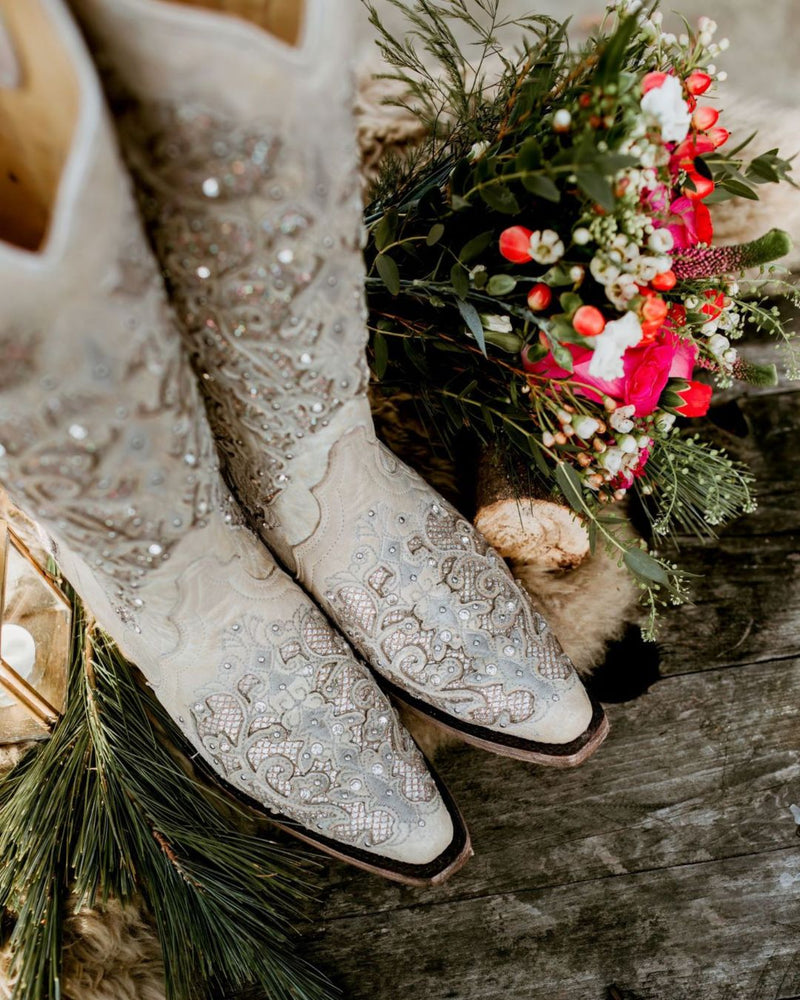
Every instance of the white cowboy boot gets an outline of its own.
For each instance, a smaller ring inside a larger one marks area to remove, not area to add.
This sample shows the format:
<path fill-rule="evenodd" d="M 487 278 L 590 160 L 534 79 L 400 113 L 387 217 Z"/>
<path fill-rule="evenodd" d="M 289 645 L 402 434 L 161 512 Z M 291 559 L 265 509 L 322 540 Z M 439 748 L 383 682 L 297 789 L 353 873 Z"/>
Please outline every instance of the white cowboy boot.
<path fill-rule="evenodd" d="M 99 622 L 138 666 L 201 757 L 236 792 L 269 811 L 295 835 L 359 866 L 411 883 L 439 881 L 465 861 L 470 849 L 466 830 L 368 670 L 245 526 L 223 487 L 202 402 L 169 308 L 155 261 L 145 243 L 125 174 L 119 162 L 92 63 L 61 0 L 0 0 L 0 8 L 22 71 L 17 86 L 0 90 L 0 108 L 14 142 L 0 141 L 0 175 L 20 200 L 0 220 L 0 474 L 18 503 L 52 532 L 63 569 L 88 602 Z"/>
<path fill-rule="evenodd" d="M 125 153 L 139 185 L 146 219 L 201 380 L 228 479 L 265 541 L 368 660 L 392 694 L 471 742 L 507 755 L 562 766 L 579 763 L 601 743 L 609 727 L 601 708 L 593 705 L 550 629 L 499 558 L 465 519 L 376 440 L 366 393 L 364 273 L 359 243 L 361 217 L 349 70 L 353 4 L 306 0 L 301 37 L 291 46 L 264 30 L 267 2 L 227 0 L 175 4 L 153 0 L 73 0 L 107 77 Z"/>

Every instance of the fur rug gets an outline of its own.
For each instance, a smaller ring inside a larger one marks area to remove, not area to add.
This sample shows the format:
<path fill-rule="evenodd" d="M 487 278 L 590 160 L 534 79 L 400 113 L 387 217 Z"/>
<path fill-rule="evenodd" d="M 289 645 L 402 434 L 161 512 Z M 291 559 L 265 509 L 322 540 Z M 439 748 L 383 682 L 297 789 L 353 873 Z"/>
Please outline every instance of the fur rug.
<path fill-rule="evenodd" d="M 104 910 L 86 911 L 68 918 L 62 1000 L 166 1000 L 159 944 L 145 913 L 135 906 L 124 907 L 112 901 Z M 563 573 L 549 573 L 532 566 L 515 566 L 515 571 L 546 616 L 579 669 L 586 674 L 602 660 L 607 643 L 621 635 L 628 622 L 636 621 L 636 590 L 626 571 L 600 550 L 577 569 Z M 374 177 L 380 158 L 388 147 L 400 151 L 416 143 L 421 135 L 417 122 L 407 114 L 383 103 L 391 87 L 384 81 L 376 81 L 367 70 L 362 77 L 359 102 L 359 133 L 366 179 Z M 739 241 L 778 225 L 800 235 L 800 193 L 785 185 L 779 189 L 766 185 L 760 201 L 719 206 L 715 212 L 716 231 L 725 242 Z M 432 454 L 422 427 L 395 407 L 383 403 L 376 405 L 376 421 L 383 436 L 396 451 L 423 472 L 451 499 L 463 502 L 456 469 Z M 751 98 L 731 101 L 728 119 L 733 119 L 740 136 L 760 129 L 759 148 L 771 148 L 789 135 L 800 135 L 800 112 Z M 443 744 L 436 732 L 414 724 L 414 734 L 427 753 L 432 754 Z M 0 949 L 0 1000 L 8 1000 L 13 985 L 8 975 L 9 950 Z M 19 749 L 0 747 L 0 772 L 14 766 Z M 800 267 L 800 250 L 796 250 L 789 264 Z"/>

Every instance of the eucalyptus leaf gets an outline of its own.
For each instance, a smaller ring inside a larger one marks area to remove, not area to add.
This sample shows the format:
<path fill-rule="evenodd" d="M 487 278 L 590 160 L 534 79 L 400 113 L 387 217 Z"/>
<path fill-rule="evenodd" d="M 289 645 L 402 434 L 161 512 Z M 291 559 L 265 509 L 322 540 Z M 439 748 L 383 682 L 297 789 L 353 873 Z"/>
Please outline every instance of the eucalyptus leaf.
<path fill-rule="evenodd" d="M 578 185 L 585 194 L 607 211 L 614 211 L 615 201 L 613 192 L 610 182 L 600 174 L 588 169 L 576 172 L 576 177 Z"/>
<path fill-rule="evenodd" d="M 513 291 L 516 286 L 516 279 L 510 275 L 506 274 L 497 274 L 490 277 L 486 287 L 487 292 L 491 295 L 500 297 L 508 294 Z"/>
<path fill-rule="evenodd" d="M 560 461 L 555 467 L 555 476 L 557 483 L 570 507 L 578 513 L 585 513 L 585 504 L 583 500 L 583 488 L 581 480 L 574 468 Z"/>
<path fill-rule="evenodd" d="M 470 239 L 462 248 L 459 254 L 459 260 L 463 263 L 469 263 L 483 252 L 493 240 L 494 234 L 492 231 L 486 231 Z"/>
<path fill-rule="evenodd" d="M 561 194 L 557 186 L 550 178 L 545 175 L 532 173 L 522 177 L 522 184 L 528 191 L 545 200 L 556 203 L 560 201 Z"/>
<path fill-rule="evenodd" d="M 441 223 L 435 223 L 428 232 L 426 239 L 426 245 L 430 247 L 436 244 L 442 237 L 445 231 L 445 226 Z"/>
<path fill-rule="evenodd" d="M 465 268 L 458 262 L 453 264 L 450 273 L 450 281 L 457 296 L 461 299 L 465 298 L 469 292 L 469 277 Z"/>
<path fill-rule="evenodd" d="M 396 209 L 390 209 L 382 217 L 375 228 L 374 235 L 375 246 L 378 251 L 382 251 L 387 246 L 394 240 L 397 231 L 398 219 L 398 215 Z"/>
<path fill-rule="evenodd" d="M 485 203 L 494 210 L 503 214 L 517 214 L 520 210 L 519 202 L 511 190 L 505 185 L 492 183 L 480 189 L 480 194 Z"/>
<path fill-rule="evenodd" d="M 375 261 L 376 268 L 388 291 L 395 297 L 400 291 L 400 276 L 398 267 L 395 261 L 387 254 L 380 254 Z"/>
<path fill-rule="evenodd" d="M 482 323 L 479 315 L 474 306 L 459 296 L 456 301 L 459 311 L 469 330 L 475 339 L 483 354 L 487 356 L 485 337 Z"/>
<path fill-rule="evenodd" d="M 378 332 L 373 337 L 374 369 L 375 375 L 379 380 L 384 377 L 388 363 L 388 347 L 386 339 L 382 333 Z"/>
<path fill-rule="evenodd" d="M 668 575 L 660 563 L 648 553 L 636 546 L 625 551 L 623 558 L 626 566 L 634 575 L 644 582 L 649 583 L 654 583 L 668 587 L 669 583 Z"/>

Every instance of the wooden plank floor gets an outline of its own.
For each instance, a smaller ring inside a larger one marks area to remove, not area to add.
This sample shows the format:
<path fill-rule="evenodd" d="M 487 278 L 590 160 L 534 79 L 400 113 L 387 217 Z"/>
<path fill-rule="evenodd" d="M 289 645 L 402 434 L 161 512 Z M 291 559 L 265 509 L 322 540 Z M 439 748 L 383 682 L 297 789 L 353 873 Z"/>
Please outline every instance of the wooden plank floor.
<path fill-rule="evenodd" d="M 613 726 L 608 742 L 588 764 L 568 774 L 539 769 L 463 747 L 446 751 L 437 764 L 464 810 L 473 835 L 476 858 L 446 885 L 431 891 L 399 887 L 336 863 L 328 867 L 321 921 L 305 930 L 307 951 L 340 985 L 347 1000 L 600 1000 L 616 995 L 623 1000 L 798 1000 L 800 996 L 800 841 L 790 805 L 800 802 L 800 469 L 796 456 L 800 425 L 800 393 L 781 385 L 777 391 L 734 398 L 717 411 L 727 445 L 750 464 L 761 480 L 760 510 L 724 532 L 718 546 L 685 541 L 680 559 L 698 575 L 695 604 L 670 612 L 660 645 L 660 678 L 637 698 L 607 707 Z M 613 691 L 615 672 L 635 673 L 637 664 L 654 679 L 653 652 L 633 643 L 620 646 L 601 677 L 602 690 Z"/>

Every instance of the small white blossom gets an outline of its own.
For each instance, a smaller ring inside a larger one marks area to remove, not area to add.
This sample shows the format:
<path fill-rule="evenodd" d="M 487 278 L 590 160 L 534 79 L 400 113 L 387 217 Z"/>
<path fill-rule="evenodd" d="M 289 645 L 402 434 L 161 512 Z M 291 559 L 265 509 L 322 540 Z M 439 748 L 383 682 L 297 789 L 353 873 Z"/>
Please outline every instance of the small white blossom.
<path fill-rule="evenodd" d="M 718 357 L 722 355 L 726 350 L 730 348 L 730 342 L 727 337 L 721 334 L 715 334 L 710 337 L 707 343 L 708 349 L 713 355 Z"/>
<path fill-rule="evenodd" d="M 738 351 L 734 348 L 730 348 L 723 352 L 721 358 L 726 364 L 731 365 L 737 361 L 738 357 Z"/>
<path fill-rule="evenodd" d="M 620 273 L 617 278 L 606 285 L 606 295 L 610 302 L 618 308 L 622 310 L 626 309 L 628 304 L 638 293 L 638 289 L 635 277 L 631 274 L 625 273 Z"/>
<path fill-rule="evenodd" d="M 668 432 L 672 428 L 676 421 L 676 415 L 672 413 L 660 412 L 655 419 L 655 425 L 657 430 L 663 434 Z"/>
<path fill-rule="evenodd" d="M 643 96 L 640 104 L 642 111 L 656 120 L 660 126 L 662 137 L 665 141 L 680 142 L 687 136 L 691 121 L 691 114 L 683 97 L 682 85 L 675 76 L 667 76 L 660 87 L 654 87 Z"/>
<path fill-rule="evenodd" d="M 487 140 L 484 140 L 474 143 L 471 147 L 467 158 L 474 161 L 479 159 L 485 152 L 489 148 L 490 144 Z"/>
<path fill-rule="evenodd" d="M 600 423 L 594 418 L 587 416 L 581 416 L 573 421 L 573 425 L 576 435 L 583 440 L 587 440 L 596 434 L 600 427 Z"/>
<path fill-rule="evenodd" d="M 572 234 L 573 242 L 577 245 L 585 245 L 591 240 L 591 234 L 587 228 L 583 227 L 577 227 Z"/>
<path fill-rule="evenodd" d="M 622 318 L 607 323 L 602 333 L 594 338 L 594 350 L 589 366 L 589 374 L 596 378 L 611 380 L 624 376 L 623 355 L 627 349 L 639 343 L 642 337 L 642 329 L 638 317 L 632 312 L 628 312 Z"/>
<path fill-rule="evenodd" d="M 560 109 L 553 115 L 553 126 L 556 131 L 564 131 L 570 128 L 572 120 L 572 116 L 569 110 L 565 109 Z"/>
<path fill-rule="evenodd" d="M 566 249 L 557 232 L 549 229 L 541 231 L 534 231 L 530 238 L 530 255 L 537 263 L 545 265 L 555 263 L 563 257 Z"/>
<path fill-rule="evenodd" d="M 594 279 L 600 284 L 604 285 L 615 280 L 621 273 L 619 268 L 612 264 L 608 258 L 603 254 L 596 254 L 593 258 L 589 265 L 590 271 Z"/>
<path fill-rule="evenodd" d="M 609 423 L 613 429 L 621 434 L 628 434 L 633 428 L 633 422 L 630 418 L 635 414 L 635 406 L 631 404 L 627 405 L 618 407 L 611 415 L 609 419 Z"/>
<path fill-rule="evenodd" d="M 599 456 L 597 460 L 598 464 L 613 475 L 616 475 L 622 467 L 623 461 L 625 456 L 622 450 L 617 447 L 611 447 Z"/>
<path fill-rule="evenodd" d="M 672 234 L 668 228 L 663 227 L 654 230 L 648 239 L 648 244 L 649 248 L 657 253 L 662 254 L 668 253 L 673 247 L 674 241 Z"/>

